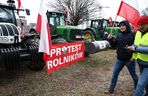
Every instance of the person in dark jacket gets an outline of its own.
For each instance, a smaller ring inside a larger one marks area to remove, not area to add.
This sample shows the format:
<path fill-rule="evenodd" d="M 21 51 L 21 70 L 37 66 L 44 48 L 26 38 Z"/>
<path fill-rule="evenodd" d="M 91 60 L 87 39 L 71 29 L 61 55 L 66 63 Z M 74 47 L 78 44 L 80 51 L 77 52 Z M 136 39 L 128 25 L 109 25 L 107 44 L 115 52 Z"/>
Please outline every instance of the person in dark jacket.
<path fill-rule="evenodd" d="M 118 76 L 120 72 L 123 68 L 125 66 L 126 66 L 134 82 L 134 87 L 136 88 L 137 83 L 138 81 L 138 77 L 135 70 L 135 61 L 132 61 L 131 59 L 133 52 L 129 50 L 127 50 L 126 46 L 129 46 L 133 44 L 134 42 L 135 33 L 131 32 L 130 25 L 128 21 L 126 20 L 119 22 L 120 32 L 121 32 L 120 35 L 119 35 L 115 38 L 113 38 L 112 34 L 110 34 L 108 35 L 108 39 L 110 43 L 111 44 L 112 44 L 116 45 L 117 51 L 116 50 L 117 56 L 116 60 L 115 62 L 113 71 L 112 76 L 111 82 L 110 83 L 109 88 L 106 89 L 104 93 L 106 94 L 110 94 L 113 93 L 117 82 Z"/>

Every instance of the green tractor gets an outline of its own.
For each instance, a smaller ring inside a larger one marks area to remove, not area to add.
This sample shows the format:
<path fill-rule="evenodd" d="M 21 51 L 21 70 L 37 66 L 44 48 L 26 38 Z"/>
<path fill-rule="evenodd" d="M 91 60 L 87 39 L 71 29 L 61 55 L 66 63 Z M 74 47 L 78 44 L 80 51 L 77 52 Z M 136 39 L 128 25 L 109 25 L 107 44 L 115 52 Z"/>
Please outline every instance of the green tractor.
<path fill-rule="evenodd" d="M 109 21 L 110 20 L 104 19 L 94 19 L 96 20 L 91 20 L 91 23 L 90 27 L 86 28 L 84 33 L 84 37 L 86 35 L 87 38 L 94 38 L 91 40 L 102 40 L 107 38 L 104 38 L 104 34 L 107 34 L 104 32 L 108 32 L 108 33 L 112 31 L 113 35 L 117 36 L 119 34 L 119 30 L 118 23 L 120 22 L 111 22 L 114 23 L 114 27 L 112 27 L 112 26 Z"/>
<path fill-rule="evenodd" d="M 85 46 L 85 56 L 89 56 L 87 55 L 98 52 L 98 50 L 107 48 L 109 45 L 107 41 L 103 41 L 99 42 L 95 40 L 102 40 L 100 39 L 95 39 L 100 37 L 96 37 L 100 35 L 94 34 L 94 32 L 98 33 L 96 31 L 87 30 L 90 28 L 84 29 L 77 26 L 75 26 L 65 25 L 65 18 L 64 13 L 56 12 L 51 12 L 47 11 L 47 13 L 46 13 L 48 21 L 50 25 L 51 36 L 52 42 L 53 44 L 69 42 L 73 42 L 80 41 L 84 40 Z M 95 37 L 96 38 L 91 38 L 91 36 Z M 102 47 L 100 49 L 100 46 L 104 46 Z M 89 33 L 87 32 L 89 31 Z"/>
<path fill-rule="evenodd" d="M 76 26 L 65 25 L 65 17 L 63 13 L 57 12 L 51 12 L 47 11 L 46 15 L 47 14 L 48 21 L 50 25 L 50 27 L 51 37 L 54 44 L 57 43 L 62 43 L 61 41 L 71 42 L 83 40 L 84 37 L 83 36 L 84 29 L 80 28 Z"/>

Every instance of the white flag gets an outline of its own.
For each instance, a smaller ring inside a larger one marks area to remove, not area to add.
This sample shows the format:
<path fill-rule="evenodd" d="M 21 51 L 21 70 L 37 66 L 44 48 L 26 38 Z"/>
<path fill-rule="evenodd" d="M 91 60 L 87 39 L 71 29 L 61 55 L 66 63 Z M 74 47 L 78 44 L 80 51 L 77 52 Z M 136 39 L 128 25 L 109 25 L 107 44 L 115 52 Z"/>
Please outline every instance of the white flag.
<path fill-rule="evenodd" d="M 46 13 L 45 6 L 43 2 L 43 0 L 41 0 L 40 7 L 38 14 L 38 16 L 36 28 L 37 32 L 40 32 L 40 37 L 39 48 L 39 52 L 43 52 L 49 55 L 50 54 L 50 50 L 52 45 L 50 33 L 50 29 L 47 18 Z"/>

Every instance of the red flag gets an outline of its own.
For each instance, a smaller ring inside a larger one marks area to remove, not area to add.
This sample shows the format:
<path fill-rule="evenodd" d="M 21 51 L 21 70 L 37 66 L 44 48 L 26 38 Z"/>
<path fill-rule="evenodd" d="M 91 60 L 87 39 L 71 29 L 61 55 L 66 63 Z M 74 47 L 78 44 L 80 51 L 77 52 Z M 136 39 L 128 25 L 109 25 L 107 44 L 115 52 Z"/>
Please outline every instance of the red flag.
<path fill-rule="evenodd" d="M 137 23 L 140 16 L 138 5 L 138 1 L 136 0 L 123 0 L 125 1 L 121 1 L 120 7 L 119 7 L 117 15 L 121 16 L 128 20 L 133 26 L 136 30 L 138 28 Z"/>
<path fill-rule="evenodd" d="M 109 21 L 110 26 L 114 25 L 113 24 L 112 18 L 110 16 Z"/>
<path fill-rule="evenodd" d="M 18 1 L 18 9 L 20 9 L 21 5 L 21 1 L 19 0 Z"/>
<path fill-rule="evenodd" d="M 21 0 L 17 0 L 18 2 L 18 8 L 16 9 L 23 9 L 23 4 L 22 6 Z M 19 14 L 19 11 L 16 13 Z"/>
<path fill-rule="evenodd" d="M 50 50 L 52 45 L 50 33 L 50 29 L 47 18 L 45 8 L 44 10 L 45 6 L 43 4 L 43 0 L 41 0 L 40 8 L 38 14 L 37 23 L 36 28 L 37 32 L 40 32 L 40 37 L 39 48 L 39 52 L 43 52 L 49 55 L 50 54 Z"/>

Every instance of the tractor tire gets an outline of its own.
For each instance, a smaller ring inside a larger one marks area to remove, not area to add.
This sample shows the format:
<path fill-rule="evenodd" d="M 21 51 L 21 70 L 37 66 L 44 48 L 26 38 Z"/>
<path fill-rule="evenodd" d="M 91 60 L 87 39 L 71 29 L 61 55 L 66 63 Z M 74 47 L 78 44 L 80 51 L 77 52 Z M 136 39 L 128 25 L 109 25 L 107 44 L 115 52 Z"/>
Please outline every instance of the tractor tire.
<path fill-rule="evenodd" d="M 43 59 L 43 53 L 39 53 L 38 51 L 39 45 L 39 38 L 34 38 L 36 39 L 32 39 L 28 40 L 27 44 L 29 51 L 30 55 L 31 53 L 31 57 L 30 60 L 31 58 L 31 63 L 28 65 L 29 69 L 33 70 L 34 71 L 38 71 L 43 69 L 45 65 L 45 63 Z"/>
<path fill-rule="evenodd" d="M 45 63 L 43 59 L 43 54 L 42 53 L 38 53 L 37 59 L 38 57 L 37 61 L 31 61 L 31 64 L 28 65 L 29 69 L 31 69 L 33 71 L 38 71 L 43 69 L 45 65 Z M 37 64 L 34 64 L 35 63 Z"/>
<path fill-rule="evenodd" d="M 43 69 L 45 65 L 45 63 L 43 59 L 43 54 L 39 53 L 38 54 L 34 53 L 37 55 L 33 55 L 33 58 L 37 59 L 37 61 L 35 60 L 36 61 L 31 61 L 31 63 L 28 67 L 32 70 L 34 71 L 38 71 Z M 52 40 L 52 43 L 55 44 L 63 44 L 68 42 L 64 39 L 62 38 L 61 38 L 56 38 Z M 38 55 L 40 56 L 37 56 Z M 37 64 L 34 64 L 35 63 Z"/>
<path fill-rule="evenodd" d="M 95 41 L 94 35 L 92 31 L 90 30 L 85 30 L 84 33 L 84 39 L 85 43 L 87 43 Z M 87 57 L 89 56 L 89 52 L 88 54 L 85 50 L 84 52 L 84 56 Z"/>

